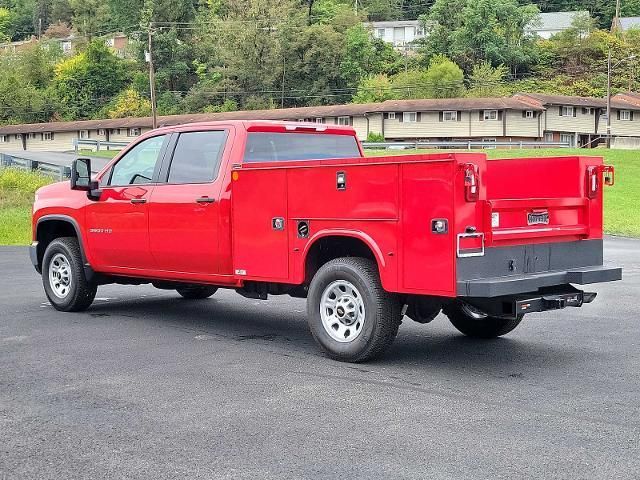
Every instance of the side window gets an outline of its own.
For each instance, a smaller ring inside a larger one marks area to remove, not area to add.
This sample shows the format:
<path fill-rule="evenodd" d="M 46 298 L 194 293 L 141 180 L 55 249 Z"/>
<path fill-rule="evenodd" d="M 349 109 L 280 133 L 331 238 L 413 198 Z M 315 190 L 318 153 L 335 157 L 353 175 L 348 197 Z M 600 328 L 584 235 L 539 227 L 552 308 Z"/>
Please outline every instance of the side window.
<path fill-rule="evenodd" d="M 154 172 L 166 135 L 161 135 L 144 140 L 135 146 L 118 161 L 113 168 L 109 184 L 112 185 L 121 185 L 144 184 L 152 182 Z"/>
<path fill-rule="evenodd" d="M 201 132 L 189 132 L 180 134 L 173 154 L 168 177 L 168 183 L 176 184 L 191 183 L 207 183 L 217 178 L 221 158 L 227 136 L 227 131 L 203 131 Z"/>

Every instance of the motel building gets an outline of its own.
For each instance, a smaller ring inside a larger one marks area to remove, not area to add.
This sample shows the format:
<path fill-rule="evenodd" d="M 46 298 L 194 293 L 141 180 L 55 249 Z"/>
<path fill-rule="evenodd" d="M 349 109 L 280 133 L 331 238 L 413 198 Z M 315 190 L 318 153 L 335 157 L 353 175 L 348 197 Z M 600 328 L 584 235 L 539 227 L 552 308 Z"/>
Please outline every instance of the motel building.
<path fill-rule="evenodd" d="M 267 120 L 286 120 L 324 124 L 350 125 L 354 127 L 360 140 L 365 141 L 370 134 L 382 135 L 387 142 L 404 141 L 561 142 L 578 147 L 593 147 L 604 141 L 607 132 L 606 99 L 596 98 L 523 93 L 501 98 L 469 98 L 394 100 L 370 104 L 357 104 L 165 116 L 158 117 L 158 126 L 165 126 L 207 121 L 248 119 Z M 151 117 L 58 122 L 0 126 L 0 152 L 39 151 L 72 151 L 77 140 L 95 140 L 127 143 L 151 129 Z M 612 145 L 617 148 L 640 148 L 640 93 L 621 93 L 612 97 L 611 120 Z"/>

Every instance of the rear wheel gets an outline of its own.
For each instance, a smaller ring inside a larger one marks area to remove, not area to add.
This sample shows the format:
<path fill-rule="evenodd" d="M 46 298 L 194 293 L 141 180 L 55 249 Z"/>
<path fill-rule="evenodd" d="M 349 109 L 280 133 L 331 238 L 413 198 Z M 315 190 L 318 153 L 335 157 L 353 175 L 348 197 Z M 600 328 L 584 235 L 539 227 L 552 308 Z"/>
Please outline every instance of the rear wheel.
<path fill-rule="evenodd" d="M 217 287 L 207 286 L 186 286 L 175 289 L 179 294 L 186 299 L 205 299 L 210 297 L 217 292 Z"/>
<path fill-rule="evenodd" d="M 71 237 L 64 237 L 53 240 L 47 247 L 43 259 L 42 278 L 46 295 L 54 308 L 61 311 L 81 311 L 86 309 L 93 303 L 97 290 L 97 286 L 88 282 L 85 277 L 82 256 L 77 238 Z"/>
<path fill-rule="evenodd" d="M 519 315 L 514 318 L 502 318 L 490 316 L 484 313 L 470 305 L 460 301 L 456 301 L 442 309 L 457 330 L 470 337 L 487 339 L 494 338 L 507 334 L 516 328 L 521 322 L 523 315 Z"/>
<path fill-rule="evenodd" d="M 307 303 L 309 326 L 315 341 L 334 359 L 351 362 L 361 362 L 380 356 L 391 344 L 395 338 L 401 321 L 401 305 L 395 297 L 383 289 L 375 262 L 362 258 L 345 257 L 332 260 L 321 267 L 311 281 Z"/>

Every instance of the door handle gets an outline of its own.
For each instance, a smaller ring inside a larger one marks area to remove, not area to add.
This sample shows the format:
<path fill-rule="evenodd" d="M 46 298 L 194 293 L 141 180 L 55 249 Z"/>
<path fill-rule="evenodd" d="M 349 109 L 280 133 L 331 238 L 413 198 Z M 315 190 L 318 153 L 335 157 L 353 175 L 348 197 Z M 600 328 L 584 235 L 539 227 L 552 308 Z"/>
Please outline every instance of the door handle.
<path fill-rule="evenodd" d="M 215 202 L 215 198 L 207 197 L 201 197 L 196 199 L 196 202 L 201 204 L 206 203 L 213 203 Z"/>
<path fill-rule="evenodd" d="M 133 204 L 143 204 L 147 202 L 148 201 L 144 198 L 135 198 L 130 200 L 130 202 Z"/>

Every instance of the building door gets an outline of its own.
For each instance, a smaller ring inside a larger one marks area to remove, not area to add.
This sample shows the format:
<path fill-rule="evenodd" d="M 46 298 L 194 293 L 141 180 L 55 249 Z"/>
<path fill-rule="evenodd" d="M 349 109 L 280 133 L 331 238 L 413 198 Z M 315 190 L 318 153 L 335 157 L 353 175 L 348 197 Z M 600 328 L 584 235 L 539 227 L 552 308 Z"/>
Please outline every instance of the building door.
<path fill-rule="evenodd" d="M 393 41 L 394 45 L 404 45 L 405 41 L 405 28 L 403 27 L 395 27 L 394 30 L 394 34 Z"/>

